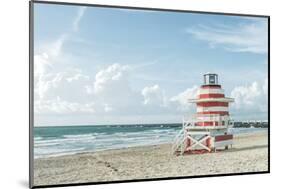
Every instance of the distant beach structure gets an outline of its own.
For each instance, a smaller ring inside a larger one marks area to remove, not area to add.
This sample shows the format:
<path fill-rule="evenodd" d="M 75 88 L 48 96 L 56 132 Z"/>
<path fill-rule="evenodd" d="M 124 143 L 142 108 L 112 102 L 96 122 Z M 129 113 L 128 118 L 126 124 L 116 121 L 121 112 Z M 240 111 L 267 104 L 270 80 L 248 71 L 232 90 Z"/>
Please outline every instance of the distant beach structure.
<path fill-rule="evenodd" d="M 224 91 L 218 81 L 218 75 L 214 73 L 208 73 L 204 75 L 204 84 L 199 88 L 197 98 L 195 99 L 189 99 L 189 103 L 195 103 L 197 107 L 197 113 L 188 118 L 184 117 L 183 120 L 183 125 L 182 129 L 175 138 L 172 148 L 174 154 L 184 154 L 210 152 L 214 151 L 214 152 L 218 149 L 227 149 L 232 146 L 233 142 L 233 134 L 229 133 L 229 128 L 233 127 L 233 121 L 230 116 L 229 111 L 229 104 L 235 100 L 232 98 L 225 97 Z"/>

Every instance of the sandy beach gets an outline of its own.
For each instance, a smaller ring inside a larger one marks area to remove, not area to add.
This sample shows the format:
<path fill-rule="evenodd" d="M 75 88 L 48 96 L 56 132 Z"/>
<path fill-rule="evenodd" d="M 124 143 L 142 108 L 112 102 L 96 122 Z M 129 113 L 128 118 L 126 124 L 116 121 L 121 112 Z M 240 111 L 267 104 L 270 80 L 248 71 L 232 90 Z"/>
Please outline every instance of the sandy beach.
<path fill-rule="evenodd" d="M 34 164 L 34 186 L 42 185 L 75 183 L 108 181 L 155 178 L 172 177 L 186 176 L 218 174 L 251 172 L 264 171 L 268 171 L 268 143 L 267 132 L 258 132 L 253 134 L 246 134 L 236 135 L 234 139 L 234 144 L 232 149 L 225 151 L 220 151 L 215 153 L 211 153 L 192 155 L 176 156 L 171 153 L 171 144 L 165 144 L 150 146 L 136 147 L 124 149 L 85 153 L 55 157 L 43 158 L 35 159 Z"/>

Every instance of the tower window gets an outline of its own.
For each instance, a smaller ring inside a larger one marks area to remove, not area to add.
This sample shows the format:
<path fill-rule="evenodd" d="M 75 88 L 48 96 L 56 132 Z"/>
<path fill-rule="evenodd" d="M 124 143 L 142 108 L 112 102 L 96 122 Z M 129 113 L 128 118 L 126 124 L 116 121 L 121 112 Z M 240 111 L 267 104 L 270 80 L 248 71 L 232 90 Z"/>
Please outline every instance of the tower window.
<path fill-rule="evenodd" d="M 215 80 L 215 75 L 210 75 L 209 80 L 210 85 L 211 84 L 215 84 L 216 83 Z"/>
<path fill-rule="evenodd" d="M 209 74 L 205 74 L 204 77 L 204 84 L 207 85 L 217 85 L 218 83 L 218 75 L 217 74 L 213 74 L 207 73 Z"/>

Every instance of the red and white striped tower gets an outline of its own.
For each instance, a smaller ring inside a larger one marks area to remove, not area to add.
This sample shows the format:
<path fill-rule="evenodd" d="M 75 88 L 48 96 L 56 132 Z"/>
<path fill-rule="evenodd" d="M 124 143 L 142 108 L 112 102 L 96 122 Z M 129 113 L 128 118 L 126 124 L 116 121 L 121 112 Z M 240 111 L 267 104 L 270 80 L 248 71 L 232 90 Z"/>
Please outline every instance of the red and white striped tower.
<path fill-rule="evenodd" d="M 188 152 L 209 151 L 215 150 L 222 147 L 227 148 L 232 145 L 233 139 L 233 135 L 228 132 L 228 128 L 232 127 L 233 123 L 231 120 L 229 112 L 229 103 L 235 100 L 232 98 L 225 97 L 224 91 L 221 86 L 218 82 L 218 75 L 213 73 L 204 74 L 204 84 L 199 88 L 197 98 L 195 99 L 189 99 L 189 102 L 195 103 L 197 107 L 197 111 L 195 115 L 188 119 L 184 118 L 183 123 L 183 129 L 176 138 L 173 146 L 173 150 L 182 153 Z"/>
<path fill-rule="evenodd" d="M 196 99 L 189 99 L 189 102 L 194 103 L 196 103 L 197 107 L 197 119 L 196 126 L 225 126 L 229 125 L 225 121 L 219 122 L 219 120 L 214 121 L 214 119 L 212 118 L 219 117 L 223 118 L 226 120 L 230 119 L 229 118 L 229 104 L 230 102 L 234 102 L 234 99 L 225 97 L 224 91 L 221 86 L 221 85 L 218 84 L 218 76 L 217 74 L 213 74 L 207 73 L 209 74 L 204 74 L 204 83 L 200 88 L 198 91 L 198 95 Z"/>

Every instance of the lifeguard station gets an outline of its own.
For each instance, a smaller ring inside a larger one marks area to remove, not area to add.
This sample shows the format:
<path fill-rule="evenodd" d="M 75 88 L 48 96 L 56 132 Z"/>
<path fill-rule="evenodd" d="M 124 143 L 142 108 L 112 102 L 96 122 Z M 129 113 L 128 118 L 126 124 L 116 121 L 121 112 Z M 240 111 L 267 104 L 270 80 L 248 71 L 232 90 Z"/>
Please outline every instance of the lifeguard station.
<path fill-rule="evenodd" d="M 228 132 L 229 128 L 233 127 L 233 122 L 230 117 L 229 112 L 229 103 L 234 102 L 234 99 L 232 98 L 225 97 L 224 91 L 221 86 L 218 82 L 218 75 L 213 73 L 204 74 L 204 84 L 199 88 L 198 93 L 196 99 L 189 99 L 189 103 L 195 103 L 197 108 L 196 114 L 189 117 L 183 117 L 183 126 L 181 130 L 175 138 L 172 148 L 174 154 L 179 154 L 199 153 L 215 151 L 218 149 L 227 149 L 232 146 L 233 142 L 233 135 Z"/>

